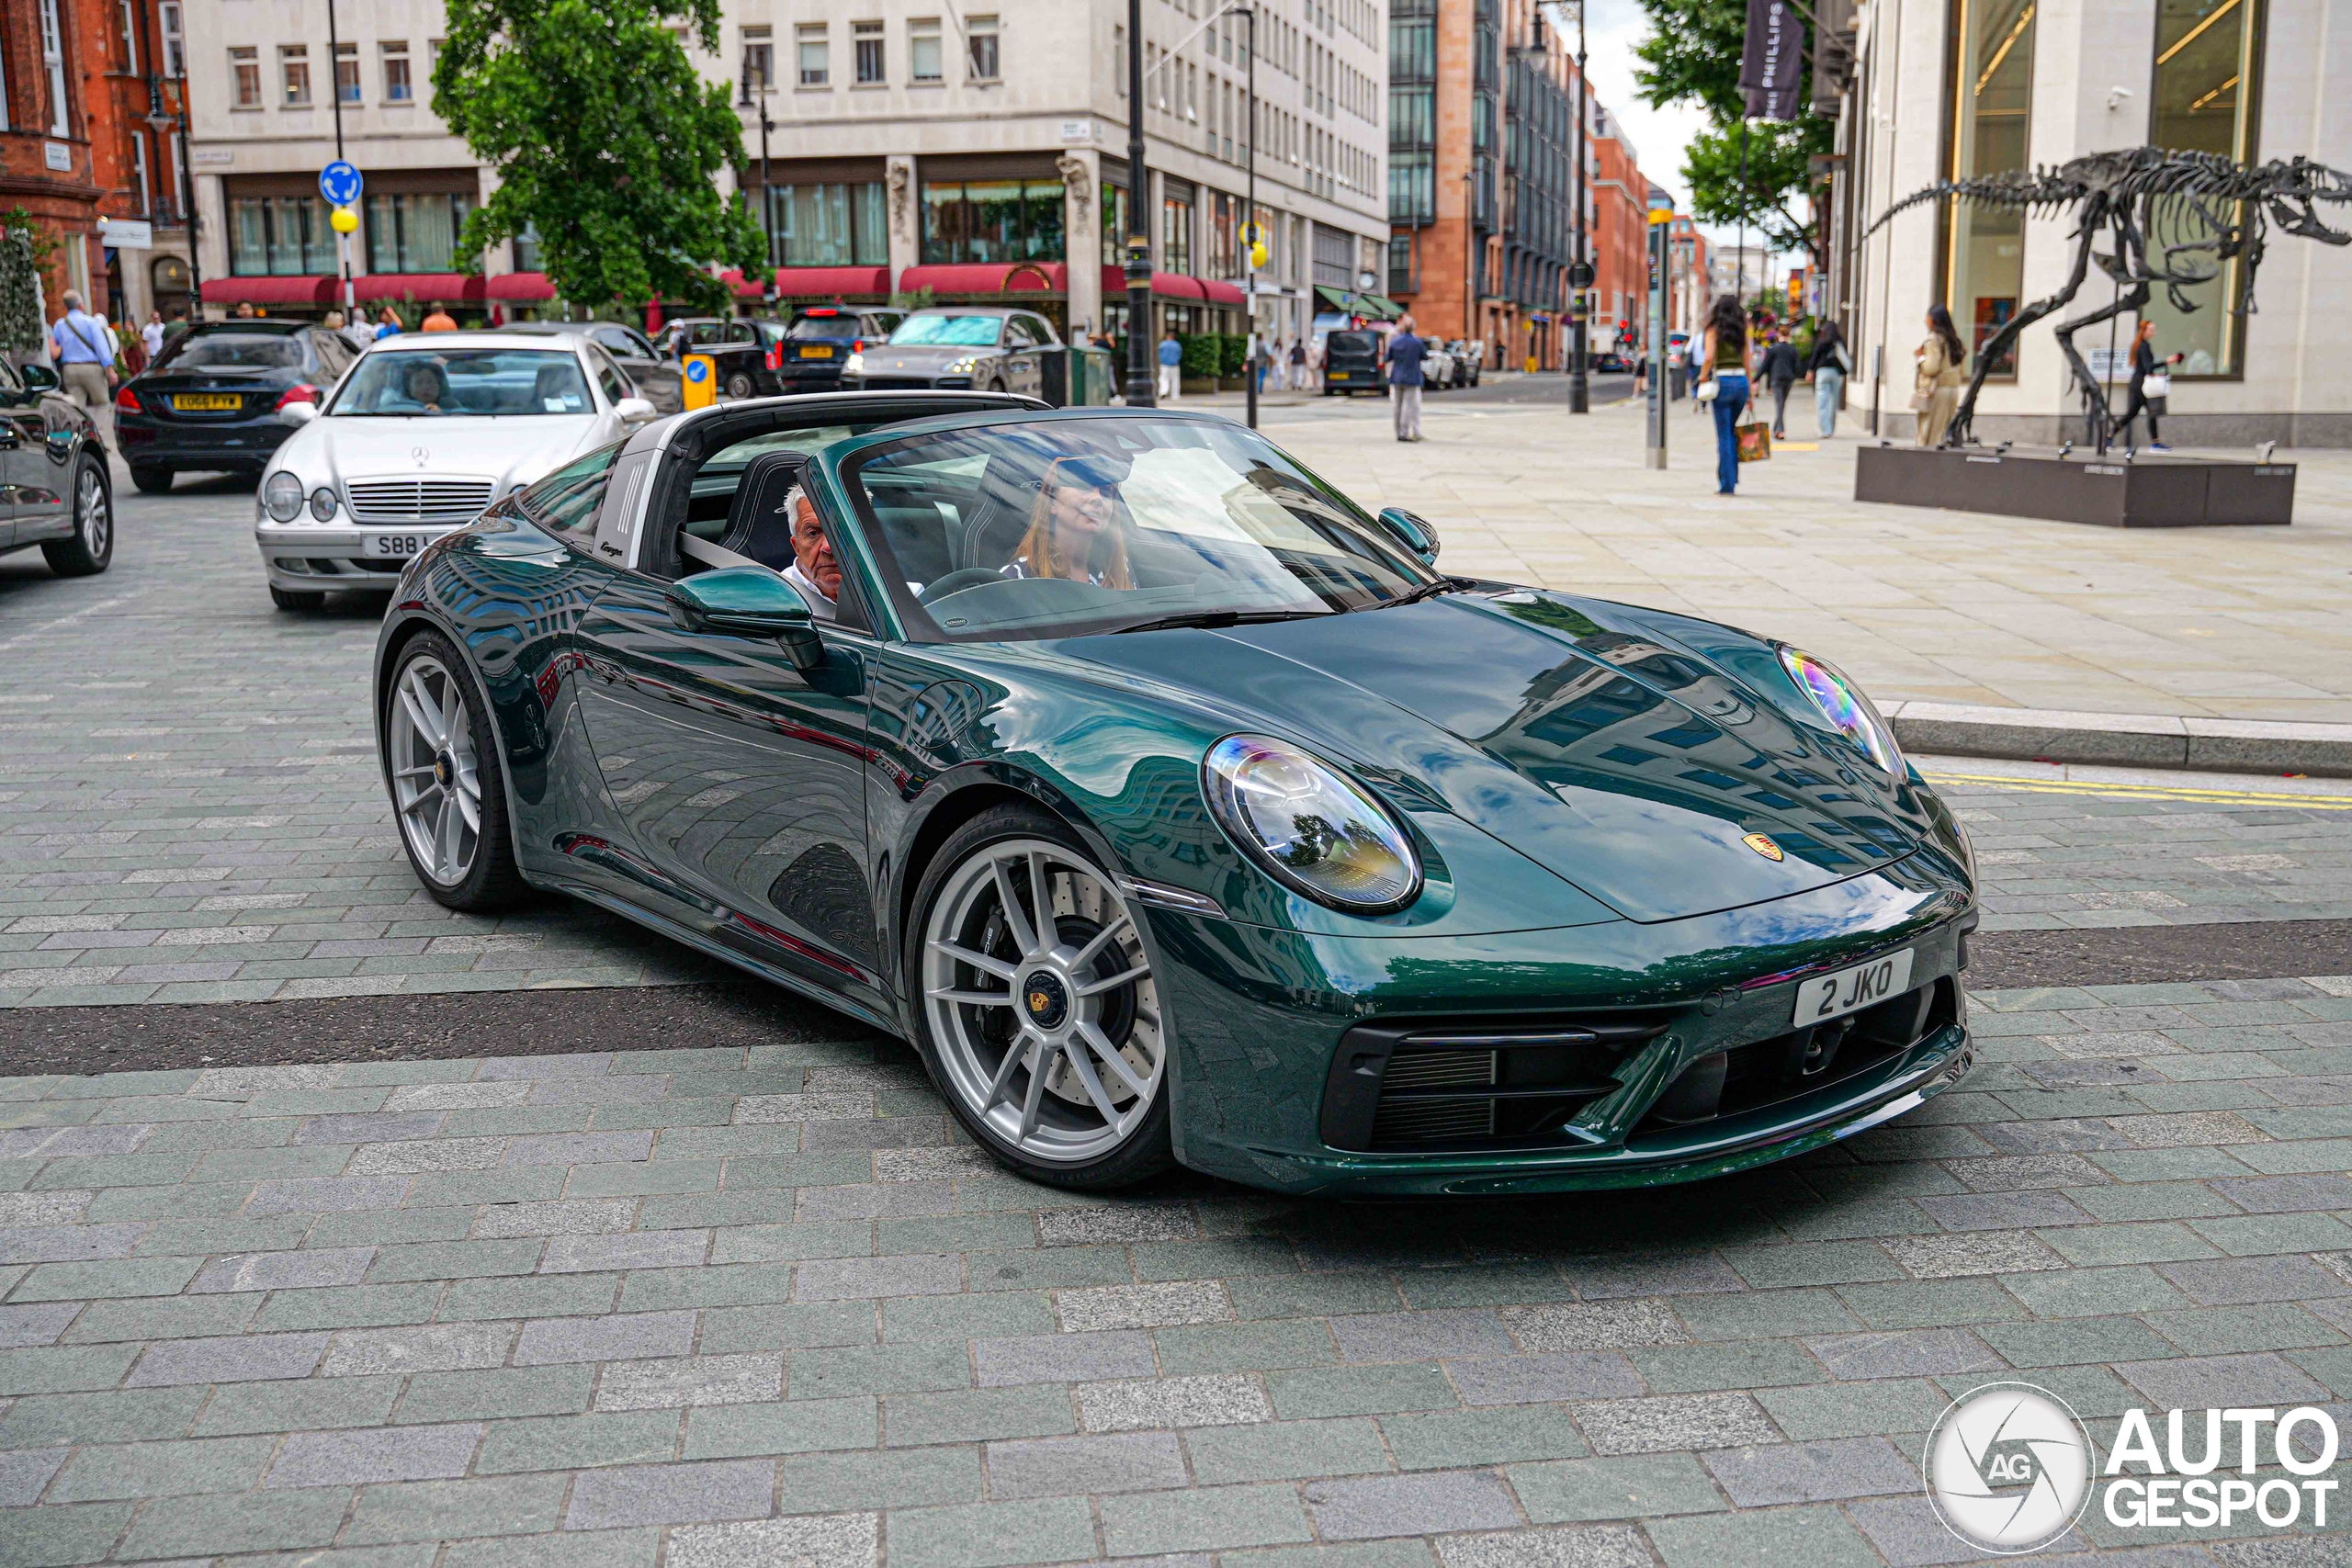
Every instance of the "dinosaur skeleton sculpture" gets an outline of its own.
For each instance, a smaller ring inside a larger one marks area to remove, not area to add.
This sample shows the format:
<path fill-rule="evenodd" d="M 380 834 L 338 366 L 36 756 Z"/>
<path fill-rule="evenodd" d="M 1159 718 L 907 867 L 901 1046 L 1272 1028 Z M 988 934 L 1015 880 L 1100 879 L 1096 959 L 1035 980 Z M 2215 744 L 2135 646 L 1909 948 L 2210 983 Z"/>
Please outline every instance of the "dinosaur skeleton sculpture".
<path fill-rule="evenodd" d="M 2230 261 L 2243 260 L 2247 280 L 2245 310 L 2253 312 L 2252 285 L 2271 221 L 2288 233 L 2337 246 L 2352 243 L 2352 235 L 2322 222 L 2315 203 L 2352 203 L 2352 176 L 2301 156 L 2249 167 L 2213 153 L 2144 147 L 2081 156 L 2061 165 L 1944 181 L 1897 201 L 1875 220 L 1865 237 L 1907 209 L 1949 198 L 2037 212 L 2076 209 L 2074 260 L 2066 281 L 2057 292 L 2021 309 L 1977 351 L 1973 377 L 1943 440 L 1947 447 L 1969 444 L 1976 400 L 1990 367 L 1999 363 L 2025 329 L 2073 301 L 2094 262 L 2117 283 L 2118 293 L 2109 305 L 2064 321 L 2053 332 L 2086 400 L 2093 423 L 2092 439 L 2103 448 L 2116 427 L 2108 399 L 2072 342 L 2076 332 L 2144 306 L 2154 285 L 2163 285 L 2173 307 L 2187 313 L 2199 308 L 2183 290 L 2218 277 Z M 2104 229 L 2110 236 L 2110 251 L 2098 254 L 2093 244 Z"/>

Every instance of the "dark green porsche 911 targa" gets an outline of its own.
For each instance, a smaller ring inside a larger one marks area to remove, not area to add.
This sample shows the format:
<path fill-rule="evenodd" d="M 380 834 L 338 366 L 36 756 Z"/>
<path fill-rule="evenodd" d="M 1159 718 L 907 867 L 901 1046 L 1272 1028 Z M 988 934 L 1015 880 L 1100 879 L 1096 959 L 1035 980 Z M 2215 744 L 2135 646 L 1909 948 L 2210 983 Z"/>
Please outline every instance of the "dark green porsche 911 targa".
<path fill-rule="evenodd" d="M 374 697 L 387 785 L 416 873 L 445 905 L 488 908 L 528 885 L 582 897 L 910 1039 L 964 1128 L 1007 1167 L 1048 1183 L 1108 1187 L 1179 1163 L 1295 1192 L 1504 1193 L 1685 1180 L 1788 1156 L 1888 1121 L 1959 1079 L 1970 1063 L 1960 976 L 1976 915 L 1968 841 L 1868 703 L 1835 669 L 1796 649 L 1715 624 L 1552 592 L 1440 575 L 1436 531 L 1405 512 L 1369 514 L 1254 434 L 1216 416 L 1052 410 L 1001 394 L 853 393 L 736 403 L 670 417 L 550 475 L 432 547 L 405 571 L 380 637 Z"/>

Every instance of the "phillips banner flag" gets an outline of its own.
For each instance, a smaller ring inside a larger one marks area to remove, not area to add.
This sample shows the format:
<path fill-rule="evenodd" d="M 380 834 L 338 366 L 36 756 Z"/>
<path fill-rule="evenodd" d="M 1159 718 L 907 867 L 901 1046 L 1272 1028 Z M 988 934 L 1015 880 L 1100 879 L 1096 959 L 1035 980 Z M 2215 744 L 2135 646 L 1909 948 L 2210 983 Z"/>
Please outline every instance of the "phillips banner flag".
<path fill-rule="evenodd" d="M 1799 87 L 1805 28 L 1798 10 L 1786 0 L 1748 0 L 1740 82 L 1746 99 L 1746 117 L 1752 119 L 1791 121 L 1800 118 Z"/>

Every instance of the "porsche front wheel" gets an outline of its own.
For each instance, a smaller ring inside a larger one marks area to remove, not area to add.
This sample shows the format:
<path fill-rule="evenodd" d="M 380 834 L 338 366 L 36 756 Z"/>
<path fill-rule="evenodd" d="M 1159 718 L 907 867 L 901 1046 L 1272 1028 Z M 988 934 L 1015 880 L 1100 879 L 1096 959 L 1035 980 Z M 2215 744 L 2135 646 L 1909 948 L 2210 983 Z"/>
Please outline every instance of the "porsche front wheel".
<path fill-rule="evenodd" d="M 387 774 L 402 842 L 416 874 L 436 902 L 465 912 L 493 909 L 510 903 L 523 889 L 507 826 L 497 739 L 453 648 L 437 634 L 417 636 L 403 650 L 386 690 L 382 722 Z"/>
<path fill-rule="evenodd" d="M 1169 1039 L 1161 997 L 1136 920 L 1115 883 L 1062 823 L 1031 807 L 1004 807 L 985 813 L 954 833 L 921 879 L 906 969 L 915 995 L 919 1043 L 958 1121 L 1001 1162 L 1030 1179 L 1068 1188 L 1109 1188 L 1136 1181 L 1172 1165 L 1167 1089 Z"/>

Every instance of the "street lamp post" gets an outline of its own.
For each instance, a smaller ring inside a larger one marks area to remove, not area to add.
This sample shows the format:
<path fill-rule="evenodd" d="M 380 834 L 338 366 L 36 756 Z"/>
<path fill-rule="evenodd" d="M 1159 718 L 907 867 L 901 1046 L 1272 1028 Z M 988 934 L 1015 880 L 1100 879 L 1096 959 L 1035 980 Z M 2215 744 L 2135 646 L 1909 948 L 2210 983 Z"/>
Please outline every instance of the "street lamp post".
<path fill-rule="evenodd" d="M 1125 400 L 1129 407 L 1155 407 L 1155 390 L 1151 368 L 1150 300 L 1152 276 L 1147 210 L 1148 186 L 1146 164 L 1143 0 L 1128 0 L 1128 71 L 1127 226 L 1125 274 L 1128 299 L 1127 320 L 1128 362 Z"/>
<path fill-rule="evenodd" d="M 771 200 L 769 138 L 775 125 L 765 106 L 770 84 L 763 78 L 755 100 L 751 83 L 750 61 L 747 53 L 741 77 L 739 110 L 757 108 L 760 135 L 760 172 L 761 218 L 767 263 L 770 270 L 769 293 L 773 299 L 777 261 L 775 218 Z"/>
<path fill-rule="evenodd" d="M 1584 0 L 1578 0 L 1577 6 L 1578 39 L 1577 56 L 1577 153 L 1575 188 L 1575 260 L 1570 271 L 1571 299 L 1572 357 L 1568 387 L 1569 412 L 1573 414 L 1589 413 L 1588 359 L 1589 304 L 1594 273 L 1589 255 L 1586 202 L 1586 164 L 1589 155 L 1588 96 L 1585 72 L 1587 61 Z"/>
<path fill-rule="evenodd" d="M 343 119 L 343 91 L 340 77 L 340 57 L 335 0 L 327 0 L 330 43 L 330 87 L 335 139 L 335 157 L 339 164 L 345 158 Z M 356 310 L 356 288 L 349 255 L 349 236 L 338 229 L 337 239 L 343 282 L 344 303 L 347 320 Z M 190 245 L 192 254 L 195 248 L 195 231 L 191 220 Z"/>

